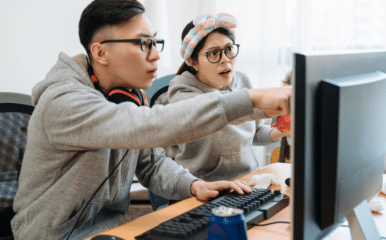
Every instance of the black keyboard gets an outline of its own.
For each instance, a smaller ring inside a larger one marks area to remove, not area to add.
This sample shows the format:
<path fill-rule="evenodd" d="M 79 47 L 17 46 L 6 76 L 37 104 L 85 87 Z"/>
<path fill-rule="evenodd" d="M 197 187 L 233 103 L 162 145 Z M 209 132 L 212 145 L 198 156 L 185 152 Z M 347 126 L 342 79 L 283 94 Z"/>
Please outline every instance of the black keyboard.
<path fill-rule="evenodd" d="M 212 213 L 212 209 L 221 206 L 241 209 L 244 211 L 245 221 L 248 228 L 269 218 L 284 208 L 289 205 L 289 197 L 283 194 L 278 190 L 272 191 L 268 189 L 252 189 L 252 193 L 245 193 L 244 195 L 240 195 L 235 192 L 225 195 L 223 195 L 213 200 L 160 224 L 146 232 L 134 238 L 138 240 L 164 240 L 185 239 L 200 240 L 207 239 L 207 230 L 209 222 L 209 219 Z"/>

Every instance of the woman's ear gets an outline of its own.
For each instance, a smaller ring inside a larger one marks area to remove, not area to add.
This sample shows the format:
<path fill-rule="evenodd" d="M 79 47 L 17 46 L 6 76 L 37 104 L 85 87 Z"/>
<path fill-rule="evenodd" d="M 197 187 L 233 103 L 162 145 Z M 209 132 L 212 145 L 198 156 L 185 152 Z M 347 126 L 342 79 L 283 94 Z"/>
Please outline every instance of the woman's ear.
<path fill-rule="evenodd" d="M 198 72 L 198 69 L 197 62 L 191 58 L 188 58 L 188 61 L 191 66 Z"/>
<path fill-rule="evenodd" d="M 108 64 L 108 55 L 105 46 L 104 46 L 99 43 L 93 43 L 91 47 L 91 53 L 94 60 L 100 64 L 107 66 Z"/>

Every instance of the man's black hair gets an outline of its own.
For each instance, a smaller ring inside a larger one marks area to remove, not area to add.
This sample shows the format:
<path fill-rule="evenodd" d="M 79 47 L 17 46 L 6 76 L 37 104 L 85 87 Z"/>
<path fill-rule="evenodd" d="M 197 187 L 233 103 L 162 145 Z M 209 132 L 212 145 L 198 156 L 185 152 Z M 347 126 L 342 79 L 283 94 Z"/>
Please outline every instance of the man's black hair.
<path fill-rule="evenodd" d="M 87 54 L 91 57 L 90 46 L 92 40 L 96 32 L 103 27 L 110 25 L 110 26 L 119 25 L 125 23 L 135 16 L 145 12 L 144 6 L 139 2 L 135 0 L 95 0 L 86 7 L 82 13 L 79 23 L 79 33 L 80 41 L 83 46 L 86 50 Z"/>

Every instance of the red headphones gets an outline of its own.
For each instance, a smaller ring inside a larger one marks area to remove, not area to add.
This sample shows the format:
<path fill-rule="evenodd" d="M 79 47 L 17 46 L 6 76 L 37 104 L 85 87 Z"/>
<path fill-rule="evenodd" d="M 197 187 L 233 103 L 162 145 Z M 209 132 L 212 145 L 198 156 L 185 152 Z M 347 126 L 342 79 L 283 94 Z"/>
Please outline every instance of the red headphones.
<path fill-rule="evenodd" d="M 136 104 L 138 106 L 149 106 L 146 94 L 141 90 L 134 88 L 130 91 L 129 91 L 122 87 L 116 87 L 107 92 L 102 88 L 100 87 L 99 82 L 93 73 L 93 71 L 90 63 L 88 66 L 88 72 L 91 77 L 90 77 L 96 89 L 100 90 L 105 96 L 107 100 L 113 102 L 117 104 L 124 102 L 132 102 Z"/>
<path fill-rule="evenodd" d="M 121 87 L 117 87 L 112 89 L 107 93 L 107 100 L 118 104 L 122 102 L 132 102 L 136 104 L 138 106 L 149 106 L 148 103 L 146 95 L 143 91 L 133 88 L 131 92 L 130 92 L 125 89 Z"/>

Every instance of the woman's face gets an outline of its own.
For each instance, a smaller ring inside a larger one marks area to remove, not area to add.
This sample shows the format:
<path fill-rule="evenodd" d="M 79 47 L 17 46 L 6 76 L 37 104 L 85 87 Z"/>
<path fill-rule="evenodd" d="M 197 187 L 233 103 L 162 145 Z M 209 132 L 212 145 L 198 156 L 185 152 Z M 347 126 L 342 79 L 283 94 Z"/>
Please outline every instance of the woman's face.
<path fill-rule="evenodd" d="M 202 49 L 200 50 L 197 61 L 192 61 L 191 59 L 191 64 L 197 72 L 196 77 L 203 83 L 217 89 L 222 90 L 224 86 L 228 85 L 232 80 L 234 72 L 234 68 L 237 57 L 230 59 L 226 56 L 224 51 L 222 51 L 222 56 L 219 62 L 213 63 L 209 62 L 207 56 L 203 55 L 213 50 L 217 49 L 221 50 L 233 44 L 233 41 L 228 37 L 223 34 L 216 32 L 209 35 Z"/>

